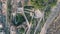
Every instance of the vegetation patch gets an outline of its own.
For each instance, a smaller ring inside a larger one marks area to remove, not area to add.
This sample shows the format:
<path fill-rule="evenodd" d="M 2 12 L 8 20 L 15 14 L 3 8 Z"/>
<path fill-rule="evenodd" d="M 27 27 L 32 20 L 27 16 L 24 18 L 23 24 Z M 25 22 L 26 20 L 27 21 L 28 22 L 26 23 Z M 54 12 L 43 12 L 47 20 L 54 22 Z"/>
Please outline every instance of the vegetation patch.
<path fill-rule="evenodd" d="M 25 20 L 24 16 L 20 14 L 16 14 L 16 16 L 14 18 L 13 23 L 15 26 L 19 26 L 20 25 L 24 22 L 25 22 Z"/>

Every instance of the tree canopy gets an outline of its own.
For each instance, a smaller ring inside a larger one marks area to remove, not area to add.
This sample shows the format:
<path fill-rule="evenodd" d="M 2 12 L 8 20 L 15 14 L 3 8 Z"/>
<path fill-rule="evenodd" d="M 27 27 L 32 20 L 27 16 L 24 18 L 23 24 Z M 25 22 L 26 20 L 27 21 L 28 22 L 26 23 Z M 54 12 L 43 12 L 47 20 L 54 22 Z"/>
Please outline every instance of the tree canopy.
<path fill-rule="evenodd" d="M 16 14 L 15 18 L 14 16 L 13 24 L 16 26 L 18 26 L 22 24 L 25 20 L 24 16 L 20 14 Z"/>
<path fill-rule="evenodd" d="M 54 6 L 56 4 L 57 0 L 31 0 L 31 4 L 36 8 L 40 8 L 39 9 L 45 8 L 46 5 Z"/>

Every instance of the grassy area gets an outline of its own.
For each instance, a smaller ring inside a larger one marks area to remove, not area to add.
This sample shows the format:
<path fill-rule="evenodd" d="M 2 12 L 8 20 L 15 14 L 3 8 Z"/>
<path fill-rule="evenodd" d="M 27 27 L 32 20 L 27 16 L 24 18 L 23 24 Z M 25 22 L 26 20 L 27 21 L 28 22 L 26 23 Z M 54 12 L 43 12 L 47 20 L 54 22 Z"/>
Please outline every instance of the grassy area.
<path fill-rule="evenodd" d="M 49 16 L 49 15 L 51 12 L 51 6 L 48 6 L 45 11 L 44 15 L 45 21 L 46 21 Z"/>
<path fill-rule="evenodd" d="M 46 4 L 47 6 L 50 5 L 52 7 L 56 5 L 57 2 L 57 0 L 38 0 L 36 1 L 36 0 L 31 0 L 31 5 L 33 5 L 36 10 L 38 8 L 38 9 L 44 9 L 46 7 Z M 47 4 L 49 4 L 47 5 Z"/>
<path fill-rule="evenodd" d="M 29 22 L 31 21 L 31 17 L 29 13 L 25 13 L 26 16 Z"/>
<path fill-rule="evenodd" d="M 11 11 L 12 13 L 11 8 L 12 8 L 11 1 L 12 0 L 8 0 L 7 5 L 7 14 L 9 19 L 11 19 L 11 16 L 10 18 L 11 15 Z"/>
<path fill-rule="evenodd" d="M 23 29 L 25 28 L 20 28 L 19 30 L 19 34 L 23 34 L 25 30 Z"/>

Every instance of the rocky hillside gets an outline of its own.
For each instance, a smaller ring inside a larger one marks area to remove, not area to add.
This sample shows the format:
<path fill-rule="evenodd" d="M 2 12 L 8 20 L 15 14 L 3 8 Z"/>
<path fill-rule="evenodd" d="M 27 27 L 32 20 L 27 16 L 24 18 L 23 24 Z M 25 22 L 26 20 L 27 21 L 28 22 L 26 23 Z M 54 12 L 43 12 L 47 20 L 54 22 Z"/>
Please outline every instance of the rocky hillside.
<path fill-rule="evenodd" d="M 60 34 L 60 16 L 58 16 L 51 24 L 47 30 L 47 33 L 45 34 Z M 59 15 L 60 15 L 60 14 L 59 13 Z"/>

